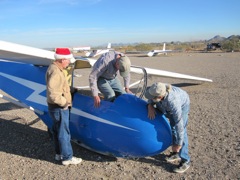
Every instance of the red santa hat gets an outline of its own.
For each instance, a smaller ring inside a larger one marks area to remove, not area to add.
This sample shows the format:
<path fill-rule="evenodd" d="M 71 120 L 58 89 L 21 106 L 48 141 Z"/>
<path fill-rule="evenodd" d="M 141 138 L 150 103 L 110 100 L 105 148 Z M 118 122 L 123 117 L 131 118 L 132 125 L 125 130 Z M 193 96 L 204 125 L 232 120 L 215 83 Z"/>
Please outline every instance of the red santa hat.
<path fill-rule="evenodd" d="M 70 62 L 73 63 L 76 61 L 69 49 L 70 48 L 56 48 L 55 50 L 55 54 L 54 56 L 56 60 L 59 59 L 70 59 Z"/>

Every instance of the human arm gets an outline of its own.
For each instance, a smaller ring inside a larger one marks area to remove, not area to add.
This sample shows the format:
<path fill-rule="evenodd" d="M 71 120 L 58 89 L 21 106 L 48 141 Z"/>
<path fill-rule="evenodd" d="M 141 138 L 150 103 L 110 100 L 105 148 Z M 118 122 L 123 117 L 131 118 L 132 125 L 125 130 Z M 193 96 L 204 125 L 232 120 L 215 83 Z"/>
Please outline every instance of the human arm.
<path fill-rule="evenodd" d="M 126 93 L 133 94 L 129 88 L 130 81 L 131 75 L 130 77 L 130 72 L 129 75 L 127 77 L 123 78 L 124 84 L 125 89 Z"/>
<path fill-rule="evenodd" d="M 89 77 L 89 82 L 93 97 L 94 101 L 94 107 L 97 108 L 100 106 L 101 99 L 100 98 L 98 95 L 98 91 L 97 82 L 98 75 L 93 73 L 91 73 Z"/>
<path fill-rule="evenodd" d="M 129 94 L 133 94 L 129 88 L 127 87 L 125 87 L 125 91 Z"/>
<path fill-rule="evenodd" d="M 181 150 L 182 146 L 180 145 L 172 145 L 172 151 L 175 152 L 179 152 Z"/>
<path fill-rule="evenodd" d="M 94 96 L 94 107 L 98 108 L 100 105 L 101 100 L 99 96 Z"/>
<path fill-rule="evenodd" d="M 155 119 L 156 114 L 156 110 L 155 109 L 151 103 L 150 102 L 147 106 L 148 110 L 148 118 L 152 120 Z"/>
<path fill-rule="evenodd" d="M 92 92 L 92 95 L 93 97 L 98 96 L 98 92 L 99 92 L 97 84 L 98 78 L 105 72 L 107 68 L 107 64 L 105 62 L 103 57 L 99 58 L 101 59 L 98 59 L 96 63 L 95 63 L 89 76 L 89 85 Z"/>
<path fill-rule="evenodd" d="M 97 83 L 98 79 L 107 69 L 107 61 L 104 60 L 107 60 L 103 57 L 105 56 L 101 56 L 98 60 L 93 67 L 92 71 L 89 76 L 89 81 L 90 89 L 91 89 L 94 100 L 94 107 L 98 108 L 100 105 L 101 100 L 98 94 L 99 90 L 98 89 Z"/>

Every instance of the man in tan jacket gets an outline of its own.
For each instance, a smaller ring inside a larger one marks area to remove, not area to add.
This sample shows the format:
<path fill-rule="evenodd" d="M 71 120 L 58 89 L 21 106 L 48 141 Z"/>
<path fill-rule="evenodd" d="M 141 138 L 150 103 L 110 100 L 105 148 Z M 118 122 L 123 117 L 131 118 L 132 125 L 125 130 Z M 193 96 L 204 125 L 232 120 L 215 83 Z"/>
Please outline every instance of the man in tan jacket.
<path fill-rule="evenodd" d="M 69 84 L 64 70 L 68 67 L 70 63 L 74 63 L 75 59 L 68 48 L 57 48 L 55 54 L 55 60 L 49 67 L 46 73 L 47 95 L 47 99 L 49 114 L 53 121 L 53 125 L 52 129 L 53 133 L 55 148 L 55 160 L 62 161 L 62 165 L 78 164 L 83 160 L 80 158 L 73 157 L 73 152 L 70 140 L 71 138 L 69 127 L 70 110 L 72 105 L 72 99 Z"/>

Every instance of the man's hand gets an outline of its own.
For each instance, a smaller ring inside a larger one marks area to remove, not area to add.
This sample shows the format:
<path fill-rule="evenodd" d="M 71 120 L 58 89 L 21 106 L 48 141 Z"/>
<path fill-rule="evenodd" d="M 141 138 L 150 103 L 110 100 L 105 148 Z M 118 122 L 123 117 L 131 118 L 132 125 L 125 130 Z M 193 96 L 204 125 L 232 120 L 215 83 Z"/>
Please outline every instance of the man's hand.
<path fill-rule="evenodd" d="M 178 145 L 172 145 L 172 151 L 175 152 L 179 152 L 181 150 L 182 146 Z"/>
<path fill-rule="evenodd" d="M 97 108 L 100 106 L 100 102 L 101 100 L 99 96 L 94 96 L 94 107 Z"/>
<path fill-rule="evenodd" d="M 129 88 L 125 88 L 126 93 L 131 94 L 133 94 L 130 90 Z"/>
<path fill-rule="evenodd" d="M 65 110 L 69 109 L 70 105 L 70 103 L 69 103 L 62 109 Z"/>
<path fill-rule="evenodd" d="M 150 104 L 148 104 L 148 118 L 152 120 L 155 119 L 156 112 L 154 107 Z"/>

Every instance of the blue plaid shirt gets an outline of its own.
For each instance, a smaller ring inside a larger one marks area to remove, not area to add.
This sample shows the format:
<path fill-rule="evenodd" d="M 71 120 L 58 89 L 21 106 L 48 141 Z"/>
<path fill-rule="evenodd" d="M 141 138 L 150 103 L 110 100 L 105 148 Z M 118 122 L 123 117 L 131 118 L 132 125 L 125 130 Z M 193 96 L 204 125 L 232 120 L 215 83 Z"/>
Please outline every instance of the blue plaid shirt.
<path fill-rule="evenodd" d="M 165 97 L 161 101 L 156 103 L 156 106 L 158 110 L 159 110 L 169 119 L 171 127 L 176 131 L 176 136 L 177 138 L 175 142 L 174 143 L 178 145 L 182 145 L 183 144 L 184 134 L 184 124 L 182 116 L 182 111 L 183 107 L 188 106 L 190 106 L 190 100 L 188 94 L 183 90 L 177 87 L 172 86 L 172 88 L 169 93 L 167 93 Z M 152 103 L 153 103 L 152 99 L 147 102 Z"/>

